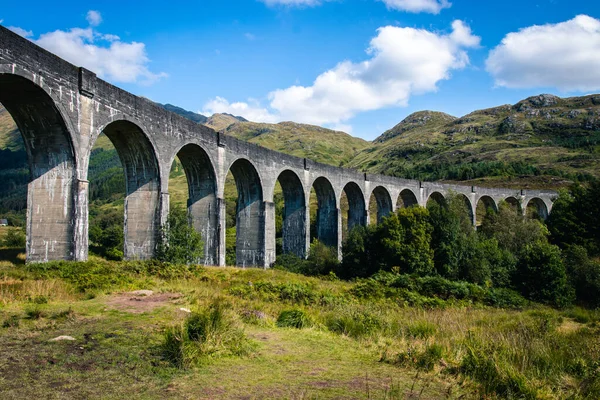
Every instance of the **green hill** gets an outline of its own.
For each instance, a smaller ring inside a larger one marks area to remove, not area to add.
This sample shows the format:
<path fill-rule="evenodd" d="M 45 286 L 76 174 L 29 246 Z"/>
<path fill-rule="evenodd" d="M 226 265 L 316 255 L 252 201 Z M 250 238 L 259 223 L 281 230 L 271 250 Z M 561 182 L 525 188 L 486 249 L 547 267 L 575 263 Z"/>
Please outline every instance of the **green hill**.
<path fill-rule="evenodd" d="M 352 160 L 359 151 L 368 147 L 369 143 L 365 140 L 353 137 L 344 132 L 336 131 L 316 126 L 289 122 L 274 124 L 247 122 L 238 122 L 222 130 L 223 133 L 278 151 L 300 157 L 308 158 L 318 162 L 336 165 L 343 165 Z"/>
<path fill-rule="evenodd" d="M 454 118 L 446 114 L 427 111 L 413 114 L 375 140 L 372 146 L 364 150 L 345 165 L 374 173 L 383 173 L 402 177 L 426 180 L 445 180 L 487 185 L 529 187 L 552 187 L 563 186 L 573 179 L 583 180 L 600 177 L 600 95 L 594 95 L 561 99 L 551 95 L 540 95 L 523 100 L 514 105 L 508 105 L 477 111 L 460 118 Z"/>

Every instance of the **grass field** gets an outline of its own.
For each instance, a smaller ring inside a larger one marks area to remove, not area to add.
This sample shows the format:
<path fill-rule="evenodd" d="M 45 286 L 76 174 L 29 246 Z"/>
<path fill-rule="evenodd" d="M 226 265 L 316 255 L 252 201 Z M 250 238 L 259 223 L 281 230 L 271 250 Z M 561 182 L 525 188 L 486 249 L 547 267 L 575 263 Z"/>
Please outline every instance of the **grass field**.
<path fill-rule="evenodd" d="M 95 258 L 86 263 L 54 263 L 43 265 L 25 265 L 20 250 L 2 249 L 0 257 L 0 289 L 0 399 L 43 398 L 275 398 L 308 399 L 346 398 L 383 399 L 494 398 L 593 399 L 600 393 L 599 373 L 600 345 L 599 312 L 578 309 L 559 311 L 536 305 L 517 310 L 493 308 L 472 302 L 436 299 L 427 306 L 412 306 L 400 298 L 375 295 L 369 291 L 369 283 L 310 278 L 278 270 L 172 266 L 147 263 L 111 263 Z M 216 301 L 226 304 L 236 326 L 242 329 L 252 349 L 243 357 L 218 353 L 199 357 L 197 365 L 184 369 L 176 367 L 164 357 L 165 330 L 183 324 L 190 314 L 182 308 L 200 312 Z M 305 318 L 302 329 L 280 326 L 281 313 L 292 310 Z M 153 294 L 142 298 L 130 292 L 140 289 L 154 290 Z M 48 341 L 62 335 L 72 336 L 75 341 Z"/>

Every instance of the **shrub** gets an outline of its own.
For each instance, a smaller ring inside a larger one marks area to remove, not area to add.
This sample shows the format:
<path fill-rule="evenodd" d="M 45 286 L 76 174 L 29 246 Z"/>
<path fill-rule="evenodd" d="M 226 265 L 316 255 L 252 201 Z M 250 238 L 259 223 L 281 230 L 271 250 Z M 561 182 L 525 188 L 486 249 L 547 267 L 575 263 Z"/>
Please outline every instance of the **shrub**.
<path fill-rule="evenodd" d="M 278 327 L 289 327 L 299 329 L 307 328 L 313 325 L 312 321 L 308 314 L 302 310 L 298 309 L 293 309 L 289 310 L 285 310 L 280 313 L 277 319 L 276 323 Z"/>
<path fill-rule="evenodd" d="M 0 247 L 15 248 L 24 248 L 26 245 L 26 237 L 24 232 L 21 229 L 13 228 L 7 231 L 4 239 L 0 240 Z"/>
<path fill-rule="evenodd" d="M 437 327 L 436 325 L 426 321 L 420 321 L 408 326 L 405 329 L 405 336 L 418 339 L 426 339 L 434 335 L 437 331 Z"/>
<path fill-rule="evenodd" d="M 240 356 L 248 354 L 252 349 L 252 345 L 246 337 L 242 329 L 238 327 L 234 318 L 227 305 L 217 299 L 205 309 L 191 313 L 183 323 L 166 329 L 162 346 L 163 357 L 172 364 L 180 368 L 188 368 L 199 364 L 208 359 L 223 356 Z"/>
<path fill-rule="evenodd" d="M 538 241 L 531 245 L 527 245 L 523 251 L 519 259 L 513 280 L 520 291 L 526 298 L 560 307 L 565 307 L 571 304 L 574 299 L 574 291 L 568 282 L 565 268 L 561 256 L 560 249 L 556 246 L 543 241 Z"/>
<path fill-rule="evenodd" d="M 327 316 L 326 319 L 325 324 L 330 331 L 356 338 L 360 338 L 372 335 L 378 332 L 380 332 L 384 324 L 378 316 L 370 312 L 363 310 L 349 309 L 341 309 Z"/>
<path fill-rule="evenodd" d="M 204 250 L 204 245 L 201 235 L 189 222 L 187 211 L 181 207 L 173 207 L 170 211 L 166 227 L 162 230 L 163 237 L 157 246 L 156 257 L 160 261 L 173 263 L 186 264 L 201 264 Z"/>

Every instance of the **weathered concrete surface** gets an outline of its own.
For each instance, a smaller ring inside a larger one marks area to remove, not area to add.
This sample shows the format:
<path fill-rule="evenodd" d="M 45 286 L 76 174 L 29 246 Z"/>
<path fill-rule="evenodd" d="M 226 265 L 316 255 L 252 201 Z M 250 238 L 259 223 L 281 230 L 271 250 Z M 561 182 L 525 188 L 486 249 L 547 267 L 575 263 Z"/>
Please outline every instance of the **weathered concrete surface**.
<path fill-rule="evenodd" d="M 285 203 L 283 234 L 283 250 L 302 256 L 306 254 L 310 241 L 309 222 L 310 191 L 314 188 L 318 199 L 317 238 L 328 245 L 340 248 L 342 228 L 340 200 L 344 190 L 349 200 L 348 226 L 363 225 L 369 222 L 368 200 L 374 195 L 378 205 L 377 221 L 397 208 L 418 204 L 424 206 L 430 198 L 449 196 L 451 192 L 463 194 L 475 224 L 477 204 L 481 201 L 495 208 L 502 199 L 514 203 L 524 212 L 530 204 L 544 218 L 551 210 L 556 192 L 494 189 L 423 182 L 369 174 L 322 164 L 272 151 L 219 133 L 165 110 L 146 99 L 137 97 L 98 78 L 93 72 L 72 65 L 21 37 L 0 26 L 0 101 L 13 116 L 23 135 L 29 158 L 31 173 L 28 202 L 27 255 L 29 262 L 65 259 L 86 260 L 88 244 L 88 167 L 91 150 L 99 135 L 104 132 L 114 144 L 124 167 L 127 185 L 125 220 L 125 255 L 132 260 L 152 257 L 169 209 L 168 173 L 175 157 L 179 156 L 185 169 L 189 188 L 188 208 L 191 222 L 202 233 L 205 243 L 205 263 L 221 265 L 225 263 L 225 212 L 224 189 L 226 176 L 230 170 L 235 178 L 239 196 L 237 214 L 237 265 L 269 267 L 275 260 L 275 210 L 272 194 L 278 180 L 283 188 Z"/>

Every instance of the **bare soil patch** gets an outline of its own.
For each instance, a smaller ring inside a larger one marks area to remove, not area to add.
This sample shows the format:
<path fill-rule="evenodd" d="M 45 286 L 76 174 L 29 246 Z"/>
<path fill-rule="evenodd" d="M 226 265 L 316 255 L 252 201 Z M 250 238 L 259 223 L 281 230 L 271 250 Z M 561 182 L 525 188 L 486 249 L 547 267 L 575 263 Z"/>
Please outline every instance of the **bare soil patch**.
<path fill-rule="evenodd" d="M 140 295 L 133 292 L 126 293 L 118 293 L 109 297 L 106 301 L 108 307 L 121 311 L 133 313 L 140 313 L 149 312 L 159 307 L 174 303 L 174 301 L 181 298 L 183 294 L 177 293 L 155 293 L 148 295 Z"/>

